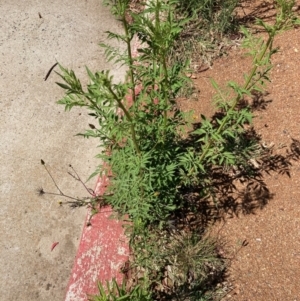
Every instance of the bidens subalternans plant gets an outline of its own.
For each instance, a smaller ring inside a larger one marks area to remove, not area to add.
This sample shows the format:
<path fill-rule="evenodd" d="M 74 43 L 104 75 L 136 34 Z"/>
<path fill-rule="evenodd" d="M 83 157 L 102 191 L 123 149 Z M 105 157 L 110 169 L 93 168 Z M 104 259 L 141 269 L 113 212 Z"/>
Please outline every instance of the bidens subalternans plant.
<path fill-rule="evenodd" d="M 107 175 L 111 179 L 107 192 L 103 197 L 106 204 L 110 204 L 117 213 L 131 221 L 129 230 L 133 252 L 140 250 L 136 258 L 143 272 L 146 287 L 164 278 L 167 271 L 172 271 L 172 264 L 165 253 L 152 252 L 155 248 L 154 244 L 160 242 L 162 246 L 172 246 L 172 236 L 168 234 L 174 227 L 172 217 L 179 211 L 187 206 L 185 192 L 193 189 L 197 191 L 199 202 L 211 192 L 211 170 L 218 167 L 230 170 L 247 172 L 250 159 L 257 153 L 258 145 L 256 140 L 247 136 L 247 128 L 253 117 L 250 108 L 240 106 L 240 102 L 246 97 L 251 97 L 255 92 L 264 90 L 272 66 L 271 57 L 276 51 L 272 45 L 276 34 L 300 23 L 292 14 L 293 1 L 287 0 L 276 1 L 278 12 L 273 26 L 257 19 L 257 24 L 267 32 L 267 39 L 256 38 L 245 28 L 240 28 L 244 37 L 243 46 L 247 48 L 252 58 L 252 69 L 246 74 L 242 85 L 232 81 L 224 88 L 211 81 L 217 93 L 216 99 L 217 109 L 220 113 L 216 119 L 212 120 L 202 115 L 201 124 L 196 127 L 191 123 L 190 113 L 183 113 L 176 104 L 176 97 L 182 88 L 189 84 L 188 71 L 188 61 L 169 64 L 169 57 L 174 45 L 184 27 L 193 17 L 181 17 L 177 14 L 178 0 L 149 0 L 143 12 L 137 14 L 129 12 L 129 0 L 115 0 L 112 6 L 113 14 L 123 23 L 124 34 L 108 33 L 108 37 L 123 42 L 126 46 L 124 52 L 108 45 L 103 45 L 108 59 L 128 66 L 127 76 L 124 82 L 115 83 L 109 71 L 93 72 L 87 68 L 90 82 L 85 89 L 72 70 L 60 66 L 63 83 L 58 83 L 66 92 L 65 96 L 57 102 L 69 110 L 75 106 L 85 107 L 98 123 L 86 131 L 82 136 L 97 138 L 103 151 L 99 154 L 100 164 L 93 175 Z M 190 250 L 195 250 L 195 259 L 201 259 L 197 248 L 202 246 L 194 239 L 199 237 L 187 235 L 187 239 L 179 240 L 181 244 L 190 243 Z M 133 57 L 132 40 L 137 35 L 141 43 L 137 57 Z M 201 284 L 184 286 L 179 278 L 175 274 L 173 283 L 180 287 L 198 289 Z M 157 231 L 162 231 L 163 235 L 157 235 Z M 127 101 L 130 93 L 132 101 Z M 139 291 L 144 292 L 144 285 Z M 127 14 L 131 15 L 130 22 Z M 214 205 L 218 205 L 217 198 Z"/>

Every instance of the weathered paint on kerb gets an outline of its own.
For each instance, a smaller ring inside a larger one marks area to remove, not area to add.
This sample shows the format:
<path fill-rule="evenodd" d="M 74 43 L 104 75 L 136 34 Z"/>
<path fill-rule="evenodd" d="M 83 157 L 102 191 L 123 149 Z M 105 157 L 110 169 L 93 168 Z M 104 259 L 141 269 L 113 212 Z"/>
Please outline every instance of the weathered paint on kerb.
<path fill-rule="evenodd" d="M 120 270 L 122 266 L 128 258 L 129 252 L 128 239 L 124 234 L 124 230 L 121 222 L 115 219 L 111 218 L 112 210 L 109 206 L 101 209 L 100 213 L 92 217 L 91 222 L 92 226 L 85 226 L 82 235 L 80 244 L 73 269 L 70 278 L 65 301 L 84 301 L 88 300 L 88 295 L 97 294 L 97 282 L 100 281 L 103 283 L 108 280 L 115 278 L 118 282 L 122 281 L 123 276 Z M 107 183 L 107 178 L 99 178 L 97 185 L 95 190 L 97 194 L 102 195 Z M 86 223 L 89 218 L 87 215 Z"/>

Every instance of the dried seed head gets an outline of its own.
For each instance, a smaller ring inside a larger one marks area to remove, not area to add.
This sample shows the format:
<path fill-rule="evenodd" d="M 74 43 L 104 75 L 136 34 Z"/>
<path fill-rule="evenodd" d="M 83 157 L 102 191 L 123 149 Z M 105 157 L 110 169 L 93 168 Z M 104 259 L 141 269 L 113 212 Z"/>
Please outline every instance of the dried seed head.
<path fill-rule="evenodd" d="M 39 196 L 43 196 L 45 193 L 45 192 L 42 187 L 40 187 L 37 189 L 37 193 Z"/>

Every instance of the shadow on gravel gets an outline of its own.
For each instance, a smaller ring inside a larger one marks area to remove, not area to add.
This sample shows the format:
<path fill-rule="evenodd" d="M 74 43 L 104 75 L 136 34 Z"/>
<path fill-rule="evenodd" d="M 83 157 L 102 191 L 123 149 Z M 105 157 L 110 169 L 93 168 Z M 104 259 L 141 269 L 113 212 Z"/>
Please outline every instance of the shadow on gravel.
<path fill-rule="evenodd" d="M 250 23 L 253 24 L 254 21 L 258 18 L 263 20 L 264 21 L 270 21 L 275 19 L 276 15 L 276 11 L 273 2 L 268 3 L 270 2 L 263 1 L 257 5 L 252 7 L 251 6 L 252 3 L 253 5 L 253 0 L 245 0 L 240 3 L 239 7 L 241 12 L 237 18 L 236 16 L 236 20 L 238 24 L 243 25 Z M 247 8 L 250 6 L 251 8 L 249 12 L 246 12 L 245 8 Z"/>
<path fill-rule="evenodd" d="M 180 211 L 176 212 L 172 218 L 172 225 L 181 230 L 196 231 L 204 231 L 208 225 L 220 220 L 242 215 L 253 214 L 262 209 L 273 199 L 274 195 L 269 189 L 264 179 L 266 175 L 276 174 L 290 177 L 290 169 L 292 162 L 300 159 L 300 141 L 292 138 L 289 146 L 275 145 L 276 144 L 266 145 L 253 127 L 250 127 L 241 138 L 244 146 L 254 141 L 259 147 L 247 162 L 247 164 L 242 166 L 235 166 L 230 169 L 218 166 L 211 166 L 210 170 L 203 179 L 203 185 L 186 189 L 182 193 L 184 205 Z M 253 111 L 261 111 L 266 109 L 268 105 L 273 100 L 266 100 L 267 93 L 263 94 L 258 93 L 253 96 L 251 102 L 248 100 L 242 100 L 240 107 L 248 106 Z M 195 144 L 199 137 L 192 138 L 184 142 L 188 145 Z M 218 112 L 212 117 L 212 121 L 223 117 L 222 113 Z M 199 128 L 200 124 L 194 124 L 195 129 Z"/>

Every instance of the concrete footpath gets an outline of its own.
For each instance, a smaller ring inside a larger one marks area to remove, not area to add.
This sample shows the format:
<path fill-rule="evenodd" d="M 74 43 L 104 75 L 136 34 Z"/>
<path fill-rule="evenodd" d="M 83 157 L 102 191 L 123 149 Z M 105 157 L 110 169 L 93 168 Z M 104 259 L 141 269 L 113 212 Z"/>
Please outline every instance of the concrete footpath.
<path fill-rule="evenodd" d="M 72 209 L 58 206 L 59 198 L 48 195 L 41 198 L 35 193 L 40 186 L 46 191 L 57 191 L 40 163 L 43 158 L 63 192 L 78 196 L 85 196 L 86 192 L 79 183 L 66 174 L 70 163 L 84 180 L 94 171 L 97 161 L 94 157 L 97 153 L 97 141 L 73 136 L 95 121 L 89 118 L 86 111 L 77 109 L 65 114 L 64 108 L 55 103 L 64 93 L 55 83 L 59 78 L 55 73 L 51 74 L 48 80 L 43 81 L 49 69 L 57 60 L 65 66 L 74 70 L 80 78 L 85 78 L 85 64 L 92 70 L 111 69 L 104 61 L 103 51 L 97 44 L 106 40 L 105 30 L 117 31 L 121 29 L 120 25 L 103 6 L 101 0 L 50 0 L 46 1 L 28 0 L 20 1 L 12 0 L 0 2 L 0 276 L 1 300 L 20 300 L 24 301 L 63 300 L 78 246 L 87 209 Z M 118 79 L 124 79 L 124 71 L 114 67 L 114 73 Z M 89 186 L 94 189 L 96 179 L 90 181 Z M 57 246 L 51 251 L 52 244 L 58 242 Z"/>

